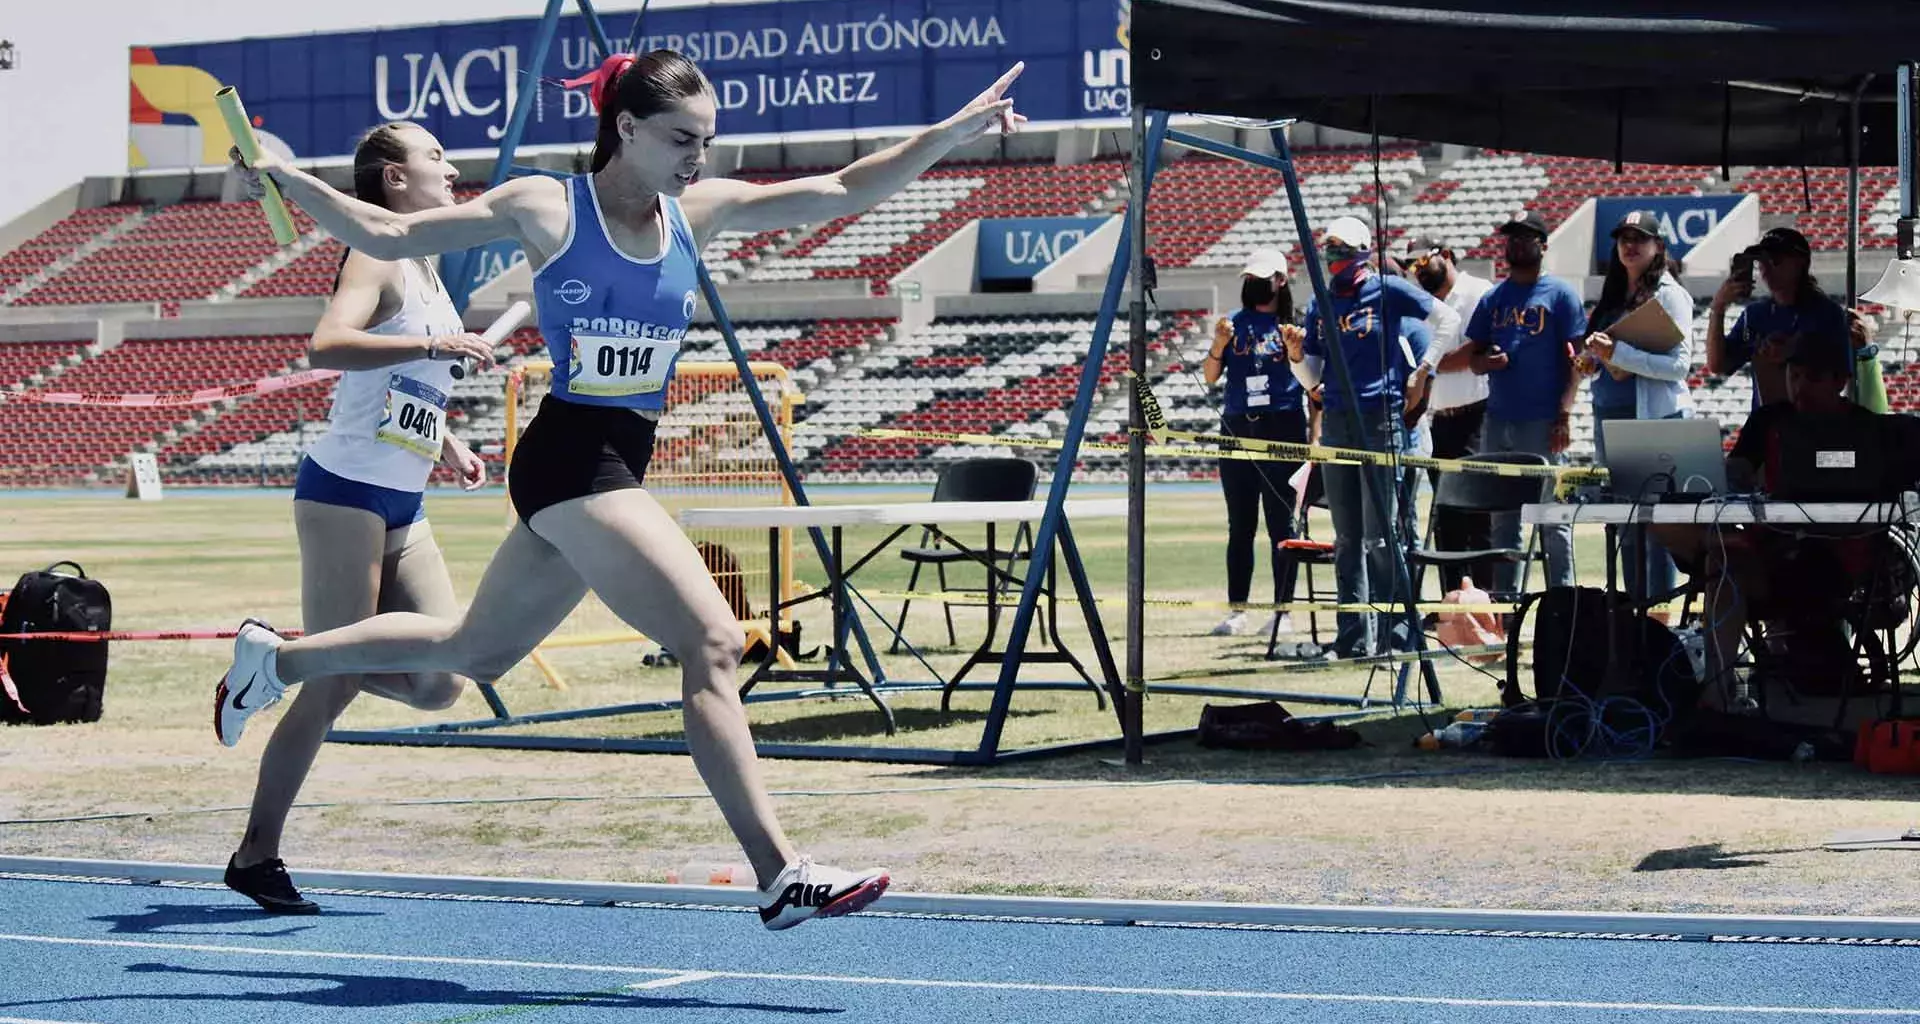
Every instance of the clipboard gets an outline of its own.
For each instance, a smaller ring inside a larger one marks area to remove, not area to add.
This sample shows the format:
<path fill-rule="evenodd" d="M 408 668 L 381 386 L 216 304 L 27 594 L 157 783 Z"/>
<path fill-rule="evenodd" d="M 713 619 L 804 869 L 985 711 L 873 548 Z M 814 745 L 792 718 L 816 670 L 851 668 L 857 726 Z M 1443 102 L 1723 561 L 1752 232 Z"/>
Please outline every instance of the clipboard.
<path fill-rule="evenodd" d="M 1677 324 L 1658 301 L 1649 299 L 1608 328 L 1606 333 L 1618 341 L 1623 341 L 1642 351 L 1659 354 L 1667 353 L 1687 338 L 1686 329 Z"/>

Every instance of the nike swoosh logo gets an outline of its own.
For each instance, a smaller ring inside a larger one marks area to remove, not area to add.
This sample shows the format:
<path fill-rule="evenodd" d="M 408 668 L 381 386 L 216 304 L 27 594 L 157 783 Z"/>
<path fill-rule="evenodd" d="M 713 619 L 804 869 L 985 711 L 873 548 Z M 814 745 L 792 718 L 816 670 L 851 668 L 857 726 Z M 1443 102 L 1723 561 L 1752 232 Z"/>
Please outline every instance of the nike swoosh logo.
<path fill-rule="evenodd" d="M 233 706 L 238 710 L 248 710 L 247 706 L 244 702 L 244 697 L 248 695 L 253 687 L 256 677 L 250 678 L 246 687 L 234 694 L 232 698 Z"/>

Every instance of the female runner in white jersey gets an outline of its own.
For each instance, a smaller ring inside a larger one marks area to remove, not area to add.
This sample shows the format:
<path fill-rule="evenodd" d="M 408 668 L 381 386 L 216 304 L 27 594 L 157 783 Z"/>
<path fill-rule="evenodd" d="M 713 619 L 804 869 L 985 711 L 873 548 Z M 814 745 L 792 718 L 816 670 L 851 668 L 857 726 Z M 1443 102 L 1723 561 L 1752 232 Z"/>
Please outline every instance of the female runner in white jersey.
<path fill-rule="evenodd" d="M 685 733 L 695 764 L 759 877 L 762 921 L 771 930 L 859 910 L 885 891 L 886 871 L 839 871 L 797 855 L 775 819 L 736 687 L 743 631 L 700 556 L 673 519 L 641 486 L 672 360 L 696 305 L 693 269 L 705 244 L 723 229 L 757 231 L 825 222 L 868 209 L 905 187 L 950 151 L 997 125 L 1011 133 L 1023 120 L 1003 96 L 1024 67 L 1017 65 L 953 116 L 837 172 L 768 185 L 698 178 L 714 136 L 717 107 L 713 88 L 696 66 L 675 51 L 609 57 L 595 89 L 600 118 L 591 174 L 567 181 L 535 176 L 512 181 L 458 206 L 404 215 L 353 199 L 270 157 L 256 167 L 348 246 L 381 259 L 400 259 L 512 239 L 522 246 L 534 271 L 542 325 L 556 367 L 553 389 L 521 440 L 508 484 L 520 521 L 500 547 L 462 618 L 392 613 L 290 642 L 257 623 L 244 623 L 217 699 L 216 725 L 223 737 L 238 735 L 248 715 L 278 698 L 288 684 L 343 673 L 449 671 L 480 680 L 495 680 L 528 655 L 590 589 L 625 622 L 682 656 Z"/>
<path fill-rule="evenodd" d="M 336 384 L 327 432 L 307 450 L 298 470 L 293 513 L 302 557 L 303 625 L 311 632 L 347 625 L 383 611 L 409 611 L 443 618 L 460 614 L 447 569 L 425 517 L 423 490 L 437 460 L 456 471 L 468 490 L 485 484 L 485 464 L 443 426 L 453 359 L 490 363 L 491 347 L 467 332 L 428 258 L 381 261 L 350 250 L 340 268 L 333 294 L 309 344 L 311 365 L 344 371 Z M 278 850 L 287 816 L 332 723 L 361 691 L 370 692 L 423 709 L 446 709 L 460 694 L 462 682 L 445 671 L 402 674 L 333 674 L 303 688 L 265 747 L 247 829 L 225 872 L 225 884 L 275 913 L 317 913 L 318 907 L 300 896 L 286 872 Z M 456 174 L 433 135 L 417 125 L 396 121 L 370 130 L 355 147 L 354 184 L 359 199 L 399 215 L 451 207 Z"/>

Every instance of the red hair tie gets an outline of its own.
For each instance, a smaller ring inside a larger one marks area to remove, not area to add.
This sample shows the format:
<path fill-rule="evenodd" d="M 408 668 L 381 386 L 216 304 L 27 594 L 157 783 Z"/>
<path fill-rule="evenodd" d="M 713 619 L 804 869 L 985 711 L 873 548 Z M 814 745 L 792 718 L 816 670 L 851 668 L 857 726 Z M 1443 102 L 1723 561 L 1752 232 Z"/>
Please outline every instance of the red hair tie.
<path fill-rule="evenodd" d="M 591 85 L 593 90 L 593 101 L 597 109 L 605 109 L 620 76 L 637 59 L 630 53 L 611 54 L 595 69 L 579 77 L 563 80 L 562 87 L 573 88 L 583 85 Z"/>

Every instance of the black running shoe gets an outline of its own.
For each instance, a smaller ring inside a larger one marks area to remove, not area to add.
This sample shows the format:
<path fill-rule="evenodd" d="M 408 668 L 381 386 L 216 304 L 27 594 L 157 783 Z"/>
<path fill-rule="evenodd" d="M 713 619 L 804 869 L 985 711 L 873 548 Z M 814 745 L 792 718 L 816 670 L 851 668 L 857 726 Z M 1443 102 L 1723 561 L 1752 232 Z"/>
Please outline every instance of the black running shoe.
<path fill-rule="evenodd" d="M 301 895 L 292 882 L 281 859 L 275 858 L 244 868 L 238 867 L 235 859 L 231 859 L 225 871 L 224 882 L 231 889 L 252 899 L 271 914 L 308 915 L 319 913 L 319 906 Z"/>

